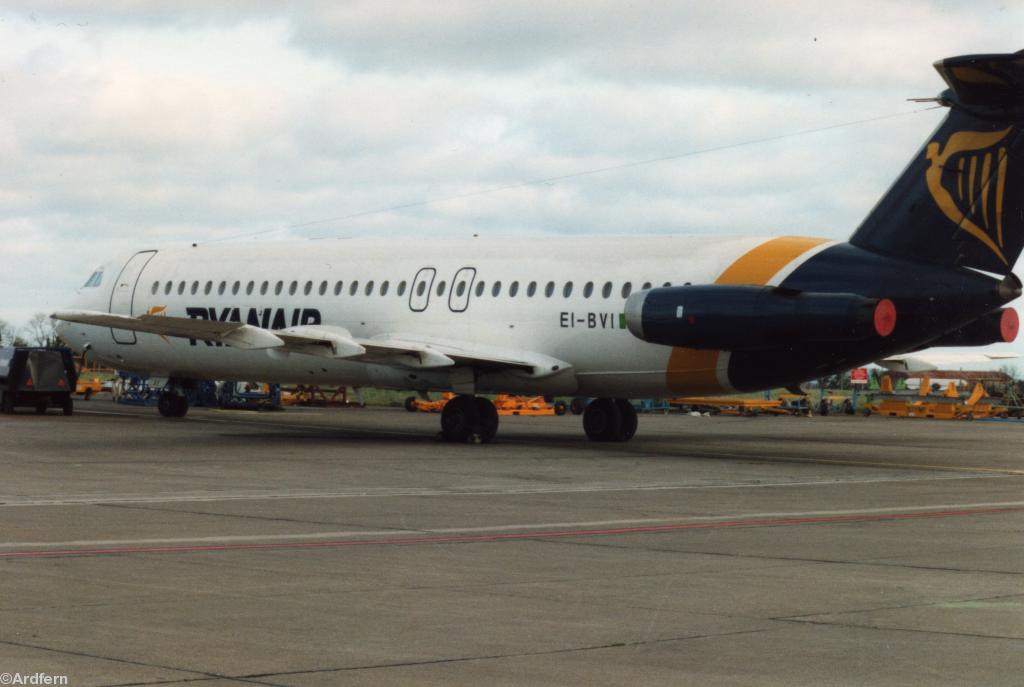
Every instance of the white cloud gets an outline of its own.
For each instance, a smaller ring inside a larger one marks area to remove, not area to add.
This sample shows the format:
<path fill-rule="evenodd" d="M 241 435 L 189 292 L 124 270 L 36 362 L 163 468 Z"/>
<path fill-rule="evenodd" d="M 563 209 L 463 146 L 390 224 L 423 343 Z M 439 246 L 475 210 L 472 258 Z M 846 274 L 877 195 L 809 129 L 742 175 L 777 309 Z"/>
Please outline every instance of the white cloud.
<path fill-rule="evenodd" d="M 930 112 L 530 186 L 521 183 L 740 143 L 918 108 L 904 98 L 936 94 L 943 86 L 929 63 L 951 53 L 1017 50 L 1024 9 L 1001 2 L 680 3 L 603 1 L 582 3 L 370 2 L 277 4 L 240 2 L 80 3 L 13 0 L 0 16 L 0 237 L 24 259 L 9 276 L 0 318 L 26 321 L 33 311 L 56 309 L 101 259 L 144 243 L 229 237 L 404 205 L 411 206 L 343 221 L 319 222 L 266 236 L 708 232 L 849 235 L 942 115 Z"/>

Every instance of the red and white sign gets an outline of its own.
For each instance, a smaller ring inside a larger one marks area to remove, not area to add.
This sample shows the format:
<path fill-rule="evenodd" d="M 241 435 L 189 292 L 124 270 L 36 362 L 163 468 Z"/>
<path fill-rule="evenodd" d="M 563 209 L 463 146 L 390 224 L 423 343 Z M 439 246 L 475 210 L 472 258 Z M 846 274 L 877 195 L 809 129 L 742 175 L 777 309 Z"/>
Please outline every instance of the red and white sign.
<path fill-rule="evenodd" d="M 862 367 L 860 368 L 853 368 L 850 372 L 850 378 L 851 384 L 868 384 L 868 372 L 867 368 Z"/>

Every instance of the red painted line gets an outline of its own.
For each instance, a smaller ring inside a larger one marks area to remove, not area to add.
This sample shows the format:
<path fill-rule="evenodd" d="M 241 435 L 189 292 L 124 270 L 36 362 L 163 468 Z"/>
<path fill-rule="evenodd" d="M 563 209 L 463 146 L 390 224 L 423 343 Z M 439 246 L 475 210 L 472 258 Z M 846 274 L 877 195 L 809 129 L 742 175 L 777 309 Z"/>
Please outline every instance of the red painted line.
<path fill-rule="evenodd" d="M 353 546 L 374 546 L 473 543 L 575 537 L 647 534 L 692 530 L 750 527 L 877 522 L 973 516 L 1024 512 L 1023 507 L 1011 507 L 899 513 L 758 519 L 745 519 L 616 528 L 467 535 L 454 535 L 312 542 L 241 543 L 237 544 L 170 546 L 149 546 L 82 549 L 30 550 L 0 552 L 0 558 L 46 558 L 50 557 L 213 552 L 237 551 L 339 548 Z"/>

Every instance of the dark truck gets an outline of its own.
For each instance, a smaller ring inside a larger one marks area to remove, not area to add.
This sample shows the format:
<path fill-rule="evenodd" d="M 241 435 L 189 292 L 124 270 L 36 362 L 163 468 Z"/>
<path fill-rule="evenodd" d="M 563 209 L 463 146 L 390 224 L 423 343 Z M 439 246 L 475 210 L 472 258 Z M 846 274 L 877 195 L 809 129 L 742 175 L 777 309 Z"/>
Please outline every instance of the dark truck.
<path fill-rule="evenodd" d="M 37 413 L 45 413 L 50 406 L 61 408 L 65 416 L 73 413 L 72 395 L 76 387 L 77 373 L 71 351 L 66 348 L 0 348 L 0 413 L 13 414 L 15 407 L 24 406 L 34 407 Z"/>

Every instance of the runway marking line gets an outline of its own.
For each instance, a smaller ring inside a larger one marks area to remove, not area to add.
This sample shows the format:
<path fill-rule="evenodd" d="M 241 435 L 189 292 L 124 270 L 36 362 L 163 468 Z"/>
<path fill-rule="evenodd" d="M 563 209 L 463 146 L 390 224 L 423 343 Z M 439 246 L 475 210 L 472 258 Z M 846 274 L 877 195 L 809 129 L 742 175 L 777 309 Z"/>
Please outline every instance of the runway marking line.
<path fill-rule="evenodd" d="M 884 522 L 1002 514 L 1024 512 L 1024 506 L 861 514 L 806 517 L 768 518 L 747 518 L 731 520 L 678 523 L 632 527 L 503 533 L 405 537 L 374 539 L 338 540 L 318 542 L 276 542 L 175 546 L 149 546 L 40 550 L 24 550 L 0 552 L 0 559 L 51 558 L 55 557 L 187 553 L 338 548 L 356 546 L 399 546 L 497 542 L 582 537 L 651 534 L 692 530 L 779 526 Z"/>

